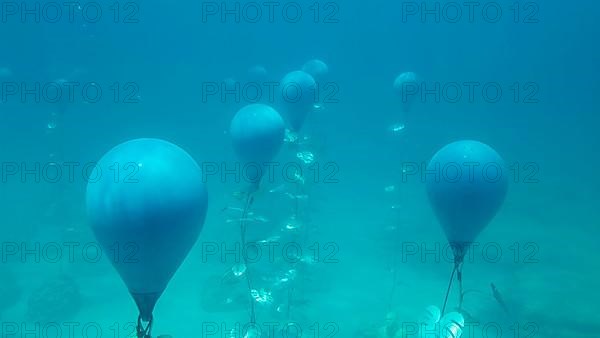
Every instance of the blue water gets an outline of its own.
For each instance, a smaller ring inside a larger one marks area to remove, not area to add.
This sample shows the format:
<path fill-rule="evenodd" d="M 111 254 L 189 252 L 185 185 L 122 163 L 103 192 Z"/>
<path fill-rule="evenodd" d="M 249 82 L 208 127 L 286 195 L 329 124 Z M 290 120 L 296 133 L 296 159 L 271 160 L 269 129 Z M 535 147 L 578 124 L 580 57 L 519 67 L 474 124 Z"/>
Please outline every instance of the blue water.
<path fill-rule="evenodd" d="M 453 263 L 446 237 L 428 200 L 421 169 L 442 146 L 461 139 L 477 140 L 491 146 L 505 160 L 509 187 L 503 205 L 478 237 L 463 265 L 463 301 L 455 279 L 445 312 L 460 312 L 465 320 L 462 337 L 597 337 L 600 333 L 597 242 L 600 182 L 597 150 L 599 52 L 597 45 L 599 4 L 590 0 L 568 3 L 557 0 L 504 2 L 397 1 L 197 2 L 82 2 L 77 5 L 41 1 L 3 2 L 0 8 L 0 62 L 1 254 L 0 316 L 2 337 L 133 337 L 139 312 L 123 281 L 111 264 L 111 258 L 137 254 L 126 247 L 105 247 L 94 233 L 86 210 L 86 186 L 95 163 L 114 146 L 135 138 L 161 138 L 184 149 L 203 171 L 210 202 L 201 233 L 155 306 L 152 337 L 244 337 L 251 319 L 251 302 L 255 302 L 255 322 L 264 337 L 353 337 L 420 337 L 416 332 L 429 305 L 442 308 Z M 246 217 L 247 241 L 261 247 L 242 251 L 261 256 L 244 266 L 241 256 L 240 219 L 248 184 L 236 166 L 242 164 L 232 147 L 229 124 L 238 109 L 255 102 L 271 105 L 286 118 L 278 90 L 269 98 L 269 88 L 281 86 L 280 79 L 312 59 L 324 60 L 329 72 L 317 80 L 319 97 L 294 142 L 285 142 L 273 160 L 278 164 L 273 177 L 263 180 Z M 405 97 L 393 88 L 395 77 L 404 72 L 415 72 L 418 91 Z M 440 322 L 428 337 L 445 337 Z M 139 280 L 150 279 L 162 272 L 149 269 Z M 302 170 L 303 181 L 292 178 L 294 167 Z M 72 98 L 66 95 L 65 82 L 74 87 Z M 261 91 L 260 100 L 254 100 L 256 84 Z M 56 88 L 62 91 L 60 99 L 53 100 Z M 258 296 L 250 295 L 247 278 Z M 116 174 L 111 168 L 104 168 L 104 175 Z M 303 259 L 290 259 L 300 250 Z"/>

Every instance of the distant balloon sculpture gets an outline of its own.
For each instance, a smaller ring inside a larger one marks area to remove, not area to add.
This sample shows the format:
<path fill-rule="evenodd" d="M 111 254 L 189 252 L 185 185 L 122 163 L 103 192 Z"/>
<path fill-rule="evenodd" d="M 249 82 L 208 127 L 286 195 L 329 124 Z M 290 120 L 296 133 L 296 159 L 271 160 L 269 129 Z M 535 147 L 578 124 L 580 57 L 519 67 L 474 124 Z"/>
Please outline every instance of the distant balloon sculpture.
<path fill-rule="evenodd" d="M 496 151 L 489 146 L 478 141 L 464 140 L 446 145 L 434 155 L 427 167 L 428 173 L 436 173 L 436 178 L 429 177 L 426 183 L 427 191 L 430 202 L 453 251 L 455 265 L 450 280 L 442 313 L 443 314 L 455 271 L 460 285 L 460 292 L 459 307 L 462 302 L 462 262 L 469 247 L 480 233 L 494 217 L 504 201 L 508 187 L 508 181 L 504 161 Z"/>
<path fill-rule="evenodd" d="M 245 248 L 246 242 L 246 219 L 253 200 L 253 193 L 258 189 L 266 163 L 272 161 L 282 146 L 285 132 L 284 121 L 276 110 L 266 104 L 249 104 L 238 111 L 231 122 L 230 129 L 234 149 L 239 158 L 243 161 L 245 175 L 249 174 L 248 168 L 251 164 L 255 170 L 250 177 L 246 177 L 252 183 L 247 195 L 246 202 L 240 220 L 241 245 Z M 246 256 L 242 254 L 246 268 L 246 277 L 249 294 L 252 289 L 249 269 Z M 251 323 L 255 323 L 254 299 L 250 299 L 251 309 Z"/>
<path fill-rule="evenodd" d="M 201 170 L 193 158 L 176 145 L 159 139 L 135 139 L 116 146 L 102 157 L 96 167 L 99 179 L 88 183 L 86 195 L 87 212 L 93 232 L 101 246 L 107 251 L 114 252 L 116 244 L 123 251 L 132 252 L 134 256 L 123 255 L 114 257 L 112 263 L 126 285 L 139 310 L 137 335 L 142 338 L 151 337 L 153 310 L 158 299 L 196 241 L 203 225 L 207 209 L 207 192 L 204 185 Z M 148 323 L 146 328 L 142 326 L 143 321 Z"/>
<path fill-rule="evenodd" d="M 395 78 L 393 86 L 396 93 L 401 99 L 402 105 L 402 111 L 405 113 L 409 112 L 415 100 L 419 94 L 419 85 L 417 82 L 417 75 L 413 72 L 404 72 L 399 75 Z"/>
<path fill-rule="evenodd" d="M 321 60 L 317 59 L 313 59 L 306 62 L 303 66 L 301 70 L 311 75 L 317 82 L 321 82 L 325 79 L 329 72 L 329 69 L 327 64 Z M 322 85 L 322 83 L 319 84 Z"/>
<path fill-rule="evenodd" d="M 261 65 L 255 65 L 248 69 L 247 73 L 248 77 L 248 81 L 256 83 L 259 85 L 262 85 L 261 81 L 262 82 L 266 81 L 268 76 L 268 73 L 265 67 Z"/>
<path fill-rule="evenodd" d="M 54 81 L 54 84 L 56 87 L 58 98 L 55 102 L 57 106 L 57 114 L 64 115 L 69 105 L 73 103 L 69 101 L 73 99 L 70 96 L 69 89 L 66 85 L 74 83 L 62 78 L 61 78 Z"/>
<path fill-rule="evenodd" d="M 303 71 L 294 71 L 287 74 L 281 81 L 281 108 L 291 130 L 294 131 L 299 131 L 304 123 L 307 116 L 314 108 L 314 106 L 318 101 L 318 89 L 314 78 L 309 74 Z"/>
<path fill-rule="evenodd" d="M 264 165 L 272 160 L 282 146 L 285 133 L 284 121 L 276 110 L 267 105 L 261 104 L 251 104 L 244 107 L 238 111 L 232 120 L 230 126 L 230 133 L 233 143 L 233 147 L 237 155 L 244 163 L 246 174 L 251 176 L 246 177 L 252 184 L 254 188 L 258 188 L 264 169 Z M 252 173 L 248 172 L 251 166 L 255 169 Z"/>

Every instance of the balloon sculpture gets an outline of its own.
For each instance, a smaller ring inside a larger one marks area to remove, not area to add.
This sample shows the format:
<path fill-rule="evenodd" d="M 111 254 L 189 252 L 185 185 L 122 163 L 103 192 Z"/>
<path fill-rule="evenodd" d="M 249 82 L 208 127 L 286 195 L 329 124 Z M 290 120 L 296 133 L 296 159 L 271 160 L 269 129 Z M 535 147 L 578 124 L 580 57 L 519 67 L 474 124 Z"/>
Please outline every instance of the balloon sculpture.
<path fill-rule="evenodd" d="M 479 234 L 493 218 L 504 201 L 507 192 L 508 184 L 504 161 L 496 151 L 487 145 L 477 141 L 463 140 L 446 145 L 434 155 L 427 167 L 427 173 L 437 173 L 436 178 L 428 177 L 426 184 L 428 196 L 437 217 L 445 233 L 454 255 L 454 266 L 442 310 L 443 314 L 454 275 L 456 272 L 461 294 L 459 304 L 462 304 L 462 264 L 467 250 Z"/>
<path fill-rule="evenodd" d="M 313 59 L 306 62 L 303 66 L 301 70 L 311 75 L 315 80 L 315 81 L 322 82 L 325 78 L 329 72 L 329 69 L 327 64 L 321 60 L 317 59 Z"/>
<path fill-rule="evenodd" d="M 178 146 L 159 139 L 135 139 L 116 146 L 101 158 L 96 168 L 100 178 L 88 183 L 86 195 L 87 210 L 92 229 L 101 247 L 114 253 L 115 246 L 130 248 L 127 252 L 133 255 L 116 255 L 111 262 L 126 285 L 139 310 L 137 333 L 140 338 L 150 337 L 153 319 L 153 310 L 158 299 L 196 241 L 203 225 L 207 209 L 207 192 L 204 185 L 201 171 L 194 159 Z M 145 329 L 141 321 L 148 323 Z"/>
<path fill-rule="evenodd" d="M 316 83 L 313 77 L 309 74 L 303 71 L 293 71 L 285 76 L 281 82 L 281 107 L 291 130 L 296 132 L 300 130 L 307 116 L 314 108 L 314 104 L 318 102 L 318 91 Z"/>
<path fill-rule="evenodd" d="M 244 107 L 238 111 L 231 122 L 230 129 L 230 133 L 233 143 L 233 147 L 236 153 L 243 163 L 246 169 L 251 163 L 257 171 L 250 177 L 248 177 L 251 182 L 251 187 L 247 193 L 247 197 L 240 221 L 241 246 L 245 248 L 246 240 L 246 221 L 249 209 L 253 201 L 252 195 L 259 187 L 260 182 L 263 175 L 265 164 L 273 159 L 283 144 L 285 130 L 283 120 L 277 111 L 268 105 L 260 104 L 251 104 Z M 248 263 L 245 255 L 242 255 L 246 266 L 246 276 L 249 292 L 252 291 L 251 281 L 249 273 Z M 251 298 L 251 323 L 255 323 L 254 304 L 254 300 Z M 243 171 L 248 174 L 248 169 Z"/>
<path fill-rule="evenodd" d="M 404 72 L 397 76 L 393 84 L 394 90 L 401 98 L 402 102 L 402 111 L 405 113 L 409 112 L 415 99 L 417 93 L 419 88 L 417 82 L 417 75 L 413 72 Z M 411 89 L 415 90 L 415 92 L 411 92 Z"/>
<path fill-rule="evenodd" d="M 250 174 L 248 178 L 252 184 L 252 188 L 256 190 L 263 174 L 264 168 L 266 163 L 271 161 L 278 152 L 283 142 L 285 132 L 283 120 L 277 111 L 268 105 L 260 104 L 251 104 L 244 107 L 238 111 L 231 122 L 230 129 L 230 133 L 233 143 L 234 150 L 238 156 L 244 163 L 247 168 L 254 167 L 254 173 Z"/>
<path fill-rule="evenodd" d="M 268 75 L 268 73 L 265 67 L 261 65 L 255 65 L 248 69 L 247 73 L 249 81 L 259 83 L 257 84 L 262 85 L 262 82 L 267 81 Z"/>

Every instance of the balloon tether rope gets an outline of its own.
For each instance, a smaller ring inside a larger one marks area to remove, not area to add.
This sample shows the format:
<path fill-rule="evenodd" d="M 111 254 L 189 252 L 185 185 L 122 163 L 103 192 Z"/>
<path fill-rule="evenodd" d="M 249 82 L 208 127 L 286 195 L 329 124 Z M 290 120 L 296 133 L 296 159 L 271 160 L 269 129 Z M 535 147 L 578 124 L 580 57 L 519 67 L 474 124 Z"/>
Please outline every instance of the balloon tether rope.
<path fill-rule="evenodd" d="M 462 306 L 463 295 L 462 276 L 462 260 L 455 260 L 454 265 L 449 281 L 448 286 L 446 293 L 441 313 L 442 317 L 446 308 L 447 302 L 452 285 L 454 278 L 455 272 L 457 275 L 457 280 L 459 284 L 459 308 L 463 307 Z"/>
<path fill-rule="evenodd" d="M 153 321 L 153 319 L 151 316 L 150 320 L 147 325 L 146 328 L 143 327 L 141 313 L 138 317 L 136 332 L 137 330 L 137 338 L 151 338 L 151 334 Z"/>
<path fill-rule="evenodd" d="M 297 179 L 295 182 L 296 191 L 296 195 L 294 199 L 294 219 L 296 222 L 300 222 L 299 212 L 300 208 L 299 197 L 302 192 L 302 185 Z M 287 302 L 287 306 L 286 310 L 287 320 L 290 321 L 291 319 L 291 309 L 292 305 L 294 288 L 288 283 Z M 306 243 L 307 233 L 307 229 L 305 225 L 303 225 L 304 239 L 304 244 Z"/>
<path fill-rule="evenodd" d="M 464 297 L 463 287 L 462 278 L 462 262 L 459 262 L 457 268 L 457 279 L 459 287 L 459 300 L 458 309 L 462 309 L 462 305 Z"/>
<path fill-rule="evenodd" d="M 246 278 L 249 296 L 250 298 L 250 312 L 251 310 L 250 318 L 251 324 L 255 324 L 256 320 L 255 311 L 255 301 L 250 293 L 253 289 L 251 284 L 250 269 L 247 258 L 244 252 L 246 245 L 246 219 L 249 212 L 250 207 L 253 201 L 252 193 L 248 192 L 247 198 L 240 222 L 240 228 L 242 251 L 242 256 L 244 263 L 246 271 Z"/>
<path fill-rule="evenodd" d="M 458 265 L 456 262 L 455 264 L 451 274 L 448 285 L 447 292 L 446 292 L 444 301 L 441 313 L 442 317 L 444 314 L 448 298 L 451 288 L 454 277 L 454 275 L 457 269 Z"/>

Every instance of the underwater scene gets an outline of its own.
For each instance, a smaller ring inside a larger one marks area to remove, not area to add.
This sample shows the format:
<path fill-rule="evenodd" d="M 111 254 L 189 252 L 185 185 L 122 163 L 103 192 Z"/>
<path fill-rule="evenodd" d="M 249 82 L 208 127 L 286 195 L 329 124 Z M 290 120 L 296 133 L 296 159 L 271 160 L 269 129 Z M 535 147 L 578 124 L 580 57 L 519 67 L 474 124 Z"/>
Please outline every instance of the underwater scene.
<path fill-rule="evenodd" d="M 280 1 L 0 0 L 0 37 L 4 47 L 0 56 L 0 329 L 2 338 L 124 337 L 145 338 L 335 338 L 469 338 L 600 337 L 600 257 L 597 252 L 600 235 L 599 80 L 600 3 L 591 0 L 431 1 L 286 0 Z"/>

